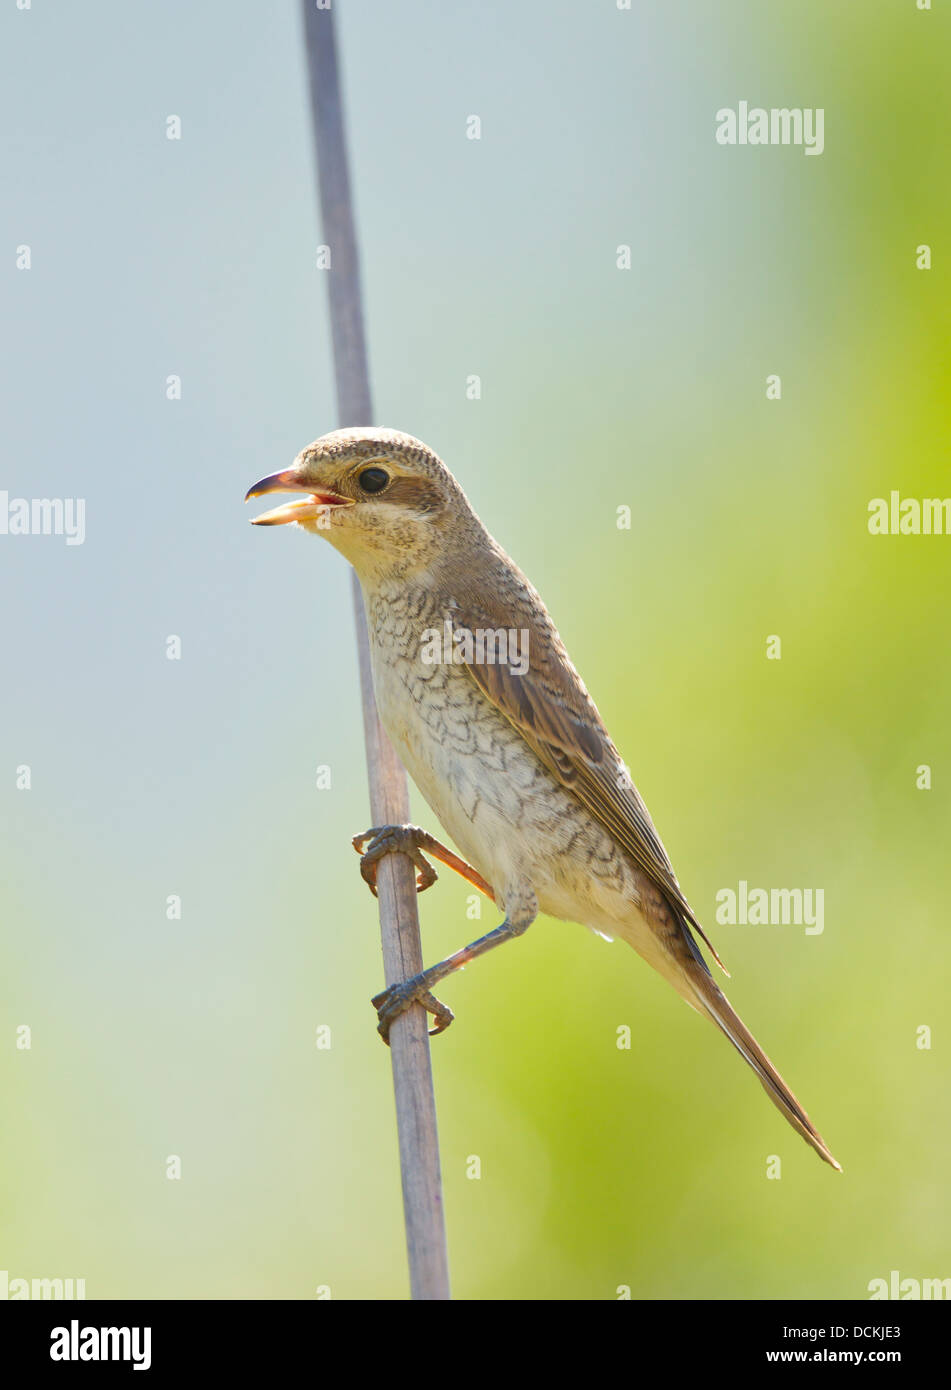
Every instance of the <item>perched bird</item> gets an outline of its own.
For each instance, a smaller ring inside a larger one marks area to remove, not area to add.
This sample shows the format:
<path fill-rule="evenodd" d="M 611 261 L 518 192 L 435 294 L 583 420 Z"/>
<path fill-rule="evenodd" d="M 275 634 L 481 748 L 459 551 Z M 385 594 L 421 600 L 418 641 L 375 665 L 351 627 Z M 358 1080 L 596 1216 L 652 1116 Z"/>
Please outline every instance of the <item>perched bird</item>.
<path fill-rule="evenodd" d="M 364 877 L 373 888 L 377 863 L 384 853 L 405 852 L 417 866 L 420 891 L 436 878 L 421 850 L 456 869 L 494 900 L 505 919 L 499 927 L 406 983 L 392 986 L 374 999 L 384 1039 L 394 1018 L 417 1001 L 435 1016 L 435 1033 L 452 1022 L 452 1013 L 431 992 L 452 970 L 525 931 L 540 912 L 625 940 L 698 1012 L 710 1018 L 744 1057 L 787 1120 L 829 1165 L 839 1166 L 804 1110 L 715 982 L 694 936 L 701 938 L 719 962 L 681 888 L 653 822 L 537 591 L 484 527 L 455 478 L 431 449 L 410 435 L 383 428 L 352 428 L 329 433 L 303 449 L 290 468 L 252 486 L 246 498 L 282 491 L 305 494 L 256 518 L 258 526 L 294 523 L 328 540 L 355 568 L 365 599 L 375 693 L 381 720 L 400 757 L 428 804 L 471 865 L 416 826 L 377 827 L 355 838 Z"/>

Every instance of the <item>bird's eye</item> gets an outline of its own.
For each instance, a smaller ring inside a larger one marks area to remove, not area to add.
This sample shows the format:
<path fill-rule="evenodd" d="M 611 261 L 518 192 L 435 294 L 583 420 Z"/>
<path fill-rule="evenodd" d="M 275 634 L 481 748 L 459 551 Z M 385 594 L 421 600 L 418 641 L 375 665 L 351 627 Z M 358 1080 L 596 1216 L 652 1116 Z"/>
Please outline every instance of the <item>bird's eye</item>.
<path fill-rule="evenodd" d="M 384 469 L 377 467 L 370 467 L 362 471 L 357 478 L 362 490 L 369 494 L 375 494 L 381 492 L 389 482 L 389 475 Z"/>

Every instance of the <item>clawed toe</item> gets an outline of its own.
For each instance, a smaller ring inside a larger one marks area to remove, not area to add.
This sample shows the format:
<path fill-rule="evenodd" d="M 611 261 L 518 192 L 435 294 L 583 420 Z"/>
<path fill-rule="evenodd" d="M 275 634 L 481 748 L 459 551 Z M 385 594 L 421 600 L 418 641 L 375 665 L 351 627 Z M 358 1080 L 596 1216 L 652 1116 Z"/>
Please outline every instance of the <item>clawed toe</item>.
<path fill-rule="evenodd" d="M 424 833 L 413 825 L 375 827 L 354 837 L 352 841 L 355 850 L 361 854 L 360 867 L 361 875 L 373 894 L 377 896 L 377 877 L 379 861 L 388 853 L 404 853 L 410 858 L 417 870 L 417 892 L 423 892 L 437 881 L 437 873 L 420 852 L 418 840 Z M 364 852 L 362 847 L 367 841 L 371 841 Z"/>
<path fill-rule="evenodd" d="M 415 1003 L 419 1003 L 428 1012 L 434 1014 L 435 1026 L 428 1031 L 431 1037 L 443 1031 L 453 1022 L 454 1016 L 451 1010 L 434 996 L 426 987 L 425 982 L 418 977 L 402 983 L 393 985 L 373 997 L 371 1001 L 378 1014 L 378 1031 L 388 1046 L 391 1027 L 395 1020 Z"/>

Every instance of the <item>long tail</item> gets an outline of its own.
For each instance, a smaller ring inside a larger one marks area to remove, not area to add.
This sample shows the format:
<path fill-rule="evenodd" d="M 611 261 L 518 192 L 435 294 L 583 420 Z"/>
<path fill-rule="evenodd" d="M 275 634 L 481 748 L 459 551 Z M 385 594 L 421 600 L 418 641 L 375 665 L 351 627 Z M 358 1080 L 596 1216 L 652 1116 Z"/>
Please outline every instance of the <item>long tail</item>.
<path fill-rule="evenodd" d="M 703 964 L 692 959 L 681 964 L 686 984 L 695 998 L 690 1000 L 685 990 L 681 991 L 687 999 L 713 1020 L 758 1076 L 766 1093 L 792 1126 L 828 1164 L 838 1171 L 842 1170 L 803 1108 L 752 1034 L 736 1013 Z"/>

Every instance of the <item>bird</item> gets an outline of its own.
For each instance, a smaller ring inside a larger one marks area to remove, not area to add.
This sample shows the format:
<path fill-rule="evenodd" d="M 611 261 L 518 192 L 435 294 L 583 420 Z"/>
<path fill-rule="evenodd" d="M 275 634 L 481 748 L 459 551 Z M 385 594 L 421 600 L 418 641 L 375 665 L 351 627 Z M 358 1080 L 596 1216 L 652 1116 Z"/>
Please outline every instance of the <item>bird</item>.
<path fill-rule="evenodd" d="M 711 1020 L 747 1062 L 787 1121 L 828 1165 L 842 1169 L 800 1103 L 715 981 L 700 944 L 723 966 L 683 891 L 653 821 L 537 590 L 484 526 L 450 469 L 426 443 L 396 429 L 367 426 L 333 430 L 302 449 L 290 467 L 251 486 L 245 500 L 280 491 L 303 494 L 253 519 L 258 527 L 292 524 L 327 540 L 356 570 L 366 610 L 374 691 L 381 721 L 405 768 L 462 857 L 417 825 L 378 826 L 354 837 L 362 875 L 373 892 L 378 861 L 388 853 L 406 853 L 416 866 L 418 892 L 437 878 L 426 854 L 460 873 L 494 902 L 504 919 L 498 927 L 418 975 L 373 996 L 384 1041 L 395 1018 L 417 1002 L 433 1015 L 432 1033 L 443 1032 L 454 1016 L 432 991 L 448 974 L 526 931 L 540 913 L 625 941 L 697 1012 Z"/>

